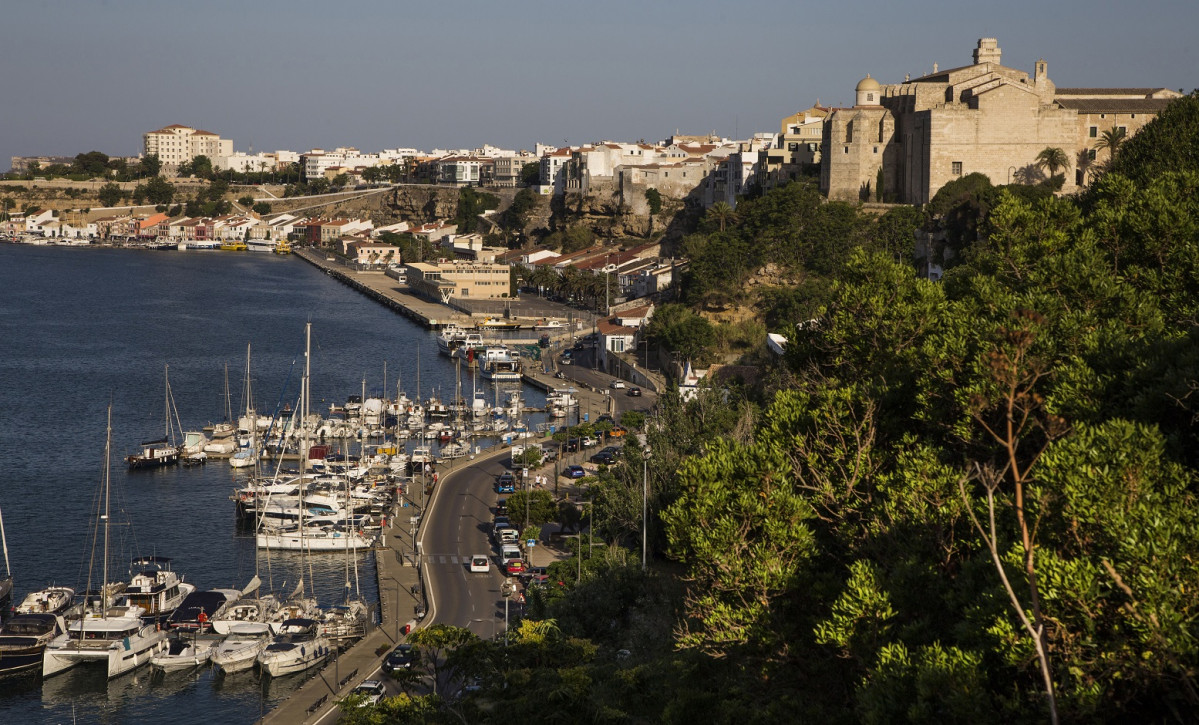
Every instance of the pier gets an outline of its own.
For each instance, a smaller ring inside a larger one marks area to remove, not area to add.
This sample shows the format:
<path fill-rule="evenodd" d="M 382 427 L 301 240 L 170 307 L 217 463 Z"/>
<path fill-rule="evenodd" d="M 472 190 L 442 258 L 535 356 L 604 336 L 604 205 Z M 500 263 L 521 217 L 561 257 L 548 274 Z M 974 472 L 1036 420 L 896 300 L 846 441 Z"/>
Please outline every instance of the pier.
<path fill-rule="evenodd" d="M 443 305 L 423 299 L 403 289 L 397 281 L 380 272 L 360 272 L 349 269 L 335 262 L 330 262 L 325 254 L 309 249 L 295 249 L 293 253 L 341 282 L 425 327 L 431 329 L 453 324 L 471 328 L 475 323 L 470 317 Z"/>

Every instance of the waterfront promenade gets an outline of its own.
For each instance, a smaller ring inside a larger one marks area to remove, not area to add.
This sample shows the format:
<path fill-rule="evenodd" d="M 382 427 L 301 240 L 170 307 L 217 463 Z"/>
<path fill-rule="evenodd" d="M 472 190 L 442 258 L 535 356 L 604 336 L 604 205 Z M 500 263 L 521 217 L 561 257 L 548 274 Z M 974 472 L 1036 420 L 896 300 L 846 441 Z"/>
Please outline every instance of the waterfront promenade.
<path fill-rule="evenodd" d="M 382 544 L 375 550 L 378 583 L 380 623 L 361 640 L 327 663 L 318 673 L 259 721 L 264 724 L 318 723 L 330 718 L 340 701 L 364 680 L 378 676 L 383 655 L 404 639 L 403 627 L 426 626 L 434 622 L 419 619 L 416 613 L 426 611 L 425 585 L 412 544 L 420 531 L 411 523 L 416 506 L 399 507 L 385 530 Z M 507 446 L 498 445 L 483 452 L 467 465 L 444 467 L 433 495 L 438 496 L 461 471 L 510 455 Z"/>

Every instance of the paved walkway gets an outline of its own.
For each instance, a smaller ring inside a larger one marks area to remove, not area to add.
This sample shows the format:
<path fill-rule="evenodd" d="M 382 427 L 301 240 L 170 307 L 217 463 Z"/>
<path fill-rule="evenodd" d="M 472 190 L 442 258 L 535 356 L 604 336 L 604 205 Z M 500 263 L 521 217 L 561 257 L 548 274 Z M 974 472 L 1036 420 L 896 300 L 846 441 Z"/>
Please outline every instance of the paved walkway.
<path fill-rule="evenodd" d="M 413 545 L 415 530 L 411 523 L 412 507 L 400 507 L 385 531 L 382 544 L 375 552 L 380 600 L 381 624 L 369 632 L 367 636 L 328 663 L 316 675 L 265 716 L 259 722 L 291 725 L 295 723 L 317 723 L 327 718 L 337 707 L 337 703 L 377 670 L 385 653 L 403 638 L 402 628 L 406 625 L 413 627 L 432 623 L 417 620 L 416 613 L 425 609 L 419 572 L 413 561 Z M 510 454 L 507 448 L 498 446 L 481 454 L 467 465 L 458 467 L 457 472 Z M 455 471 L 443 467 L 438 491 L 446 489 L 445 484 Z"/>

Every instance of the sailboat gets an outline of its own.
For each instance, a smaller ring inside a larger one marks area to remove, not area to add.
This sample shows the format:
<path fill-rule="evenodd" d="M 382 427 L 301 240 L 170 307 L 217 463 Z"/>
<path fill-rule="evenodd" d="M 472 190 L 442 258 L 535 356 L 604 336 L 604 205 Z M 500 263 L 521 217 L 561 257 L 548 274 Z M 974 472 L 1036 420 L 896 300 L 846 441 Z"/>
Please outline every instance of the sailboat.
<path fill-rule="evenodd" d="M 253 408 L 253 404 L 250 365 L 251 346 L 248 342 L 247 347 L 245 381 L 243 393 L 246 407 L 245 415 L 239 424 L 239 428 L 244 429 L 249 435 L 248 445 L 240 448 L 228 459 L 232 468 L 253 467 L 257 461 L 258 431 L 258 417 Z"/>
<path fill-rule="evenodd" d="M 172 424 L 172 415 L 173 403 L 169 380 L 169 365 L 164 368 L 165 386 L 165 432 L 162 438 L 141 443 L 142 453 L 129 455 L 126 459 L 128 466 L 132 469 L 157 467 L 178 464 L 180 456 L 180 450 L 175 437 L 175 428 Z"/>
<path fill-rule="evenodd" d="M 304 519 L 305 504 L 301 503 L 297 527 L 266 531 L 259 525 L 256 535 L 256 547 L 278 550 L 295 550 L 307 552 L 320 551 L 340 551 L 348 547 L 354 549 L 371 547 L 372 540 L 350 526 L 323 525 L 319 527 L 307 525 Z M 301 408 L 301 420 L 307 420 L 309 410 L 310 360 L 310 342 L 311 322 L 306 329 L 305 371 L 302 385 Z M 299 498 L 302 502 L 306 499 L 305 478 L 309 464 L 308 428 L 302 426 L 299 454 L 300 459 Z M 347 499 L 347 514 L 349 503 Z"/>
<path fill-rule="evenodd" d="M 111 405 L 109 405 L 103 478 L 104 512 L 102 517 L 104 541 L 103 554 L 103 585 L 97 606 L 85 609 L 82 618 L 71 622 L 67 631 L 50 641 L 44 652 L 42 672 L 45 677 L 60 673 L 78 664 L 90 663 L 104 666 L 110 679 L 148 663 L 151 657 L 167 647 L 167 635 L 155 624 L 147 624 L 140 618 L 145 611 L 139 606 L 110 607 L 108 574 L 110 509 Z"/>
<path fill-rule="evenodd" d="M 237 447 L 234 437 L 237 427 L 233 421 L 228 376 L 228 366 L 226 363 L 224 371 L 224 399 L 225 405 L 224 420 L 211 427 L 211 440 L 204 447 L 204 452 L 223 455 L 233 453 Z"/>

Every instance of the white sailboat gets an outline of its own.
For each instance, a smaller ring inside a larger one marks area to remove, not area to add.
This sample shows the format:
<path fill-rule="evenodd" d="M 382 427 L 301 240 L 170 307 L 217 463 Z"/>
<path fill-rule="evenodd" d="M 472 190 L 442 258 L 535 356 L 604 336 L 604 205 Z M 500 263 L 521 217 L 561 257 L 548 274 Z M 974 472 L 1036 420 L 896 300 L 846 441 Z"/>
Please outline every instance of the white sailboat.
<path fill-rule="evenodd" d="M 97 664 L 105 667 L 108 677 L 112 678 L 148 663 L 152 656 L 166 648 L 166 634 L 154 624 L 147 624 L 140 618 L 144 611 L 138 606 L 109 607 L 108 561 L 110 512 L 111 405 L 109 405 L 104 470 L 104 540 L 103 583 L 97 608 L 88 608 L 81 619 L 71 622 L 66 633 L 55 638 L 47 645 L 43 658 L 43 676 L 48 677 L 80 664 Z"/>
<path fill-rule="evenodd" d="M 245 468 L 255 466 L 258 458 L 258 417 L 253 408 L 253 404 L 250 365 L 251 346 L 247 342 L 246 367 L 244 389 L 246 411 L 239 428 L 244 427 L 249 437 L 248 445 L 238 448 L 234 454 L 228 459 L 232 468 Z"/>
<path fill-rule="evenodd" d="M 231 625 L 229 632 L 212 653 L 211 660 L 214 667 L 225 673 L 233 673 L 251 669 L 255 664 L 258 657 L 271 642 L 274 633 L 266 622 L 243 622 Z"/>

